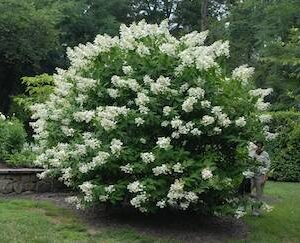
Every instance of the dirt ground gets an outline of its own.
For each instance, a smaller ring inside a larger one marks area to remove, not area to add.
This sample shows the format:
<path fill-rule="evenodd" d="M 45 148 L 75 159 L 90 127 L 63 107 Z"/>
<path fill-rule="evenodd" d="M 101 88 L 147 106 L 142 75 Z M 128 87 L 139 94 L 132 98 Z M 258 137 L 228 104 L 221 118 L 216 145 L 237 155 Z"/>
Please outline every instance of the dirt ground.
<path fill-rule="evenodd" d="M 0 161 L 0 169 L 4 169 L 8 168 L 5 164 L 4 162 Z"/>
<path fill-rule="evenodd" d="M 248 233 L 248 228 L 242 221 L 230 217 L 222 218 L 202 216 L 190 213 L 182 212 L 166 212 L 155 215 L 144 215 L 139 213 L 135 210 L 127 208 L 106 210 L 103 208 L 95 208 L 83 211 L 81 211 L 71 208 L 76 213 L 82 221 L 88 225 L 90 232 L 97 232 L 102 230 L 105 228 L 128 228 L 136 230 L 142 234 L 146 234 L 167 239 L 171 239 L 178 242 L 190 242 L 194 243 L 201 242 L 225 242 L 231 239 L 245 239 Z M 53 201 L 57 206 L 70 208 L 65 202 L 64 198 L 70 195 L 66 193 L 44 193 L 42 194 L 12 195 L 8 197 L 19 197 L 28 199 L 43 200 Z"/>

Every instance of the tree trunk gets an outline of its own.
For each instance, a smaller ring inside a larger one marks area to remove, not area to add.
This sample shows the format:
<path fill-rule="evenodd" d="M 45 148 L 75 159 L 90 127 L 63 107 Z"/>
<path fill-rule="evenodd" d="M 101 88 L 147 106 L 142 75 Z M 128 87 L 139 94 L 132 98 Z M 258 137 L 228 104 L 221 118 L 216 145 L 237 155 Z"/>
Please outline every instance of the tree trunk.
<path fill-rule="evenodd" d="M 203 31 L 207 29 L 208 27 L 208 0 L 202 0 L 201 9 L 201 31 Z"/>

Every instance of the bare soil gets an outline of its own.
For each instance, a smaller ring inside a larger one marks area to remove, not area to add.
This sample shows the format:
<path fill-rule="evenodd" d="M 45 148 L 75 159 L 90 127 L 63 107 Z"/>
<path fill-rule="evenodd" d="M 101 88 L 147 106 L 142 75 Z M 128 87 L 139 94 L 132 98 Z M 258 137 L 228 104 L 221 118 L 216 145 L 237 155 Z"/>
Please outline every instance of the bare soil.
<path fill-rule="evenodd" d="M 0 169 L 4 169 L 8 168 L 6 164 L 4 162 L 0 161 Z"/>

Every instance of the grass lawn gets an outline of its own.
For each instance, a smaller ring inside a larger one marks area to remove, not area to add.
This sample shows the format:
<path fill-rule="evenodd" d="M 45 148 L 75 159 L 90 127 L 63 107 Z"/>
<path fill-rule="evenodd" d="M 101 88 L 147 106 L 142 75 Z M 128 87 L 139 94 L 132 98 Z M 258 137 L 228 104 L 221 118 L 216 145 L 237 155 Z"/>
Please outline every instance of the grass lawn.
<path fill-rule="evenodd" d="M 49 202 L 43 201 L 36 201 L 20 199 L 4 199 L 0 201 L 0 243 L 26 243 L 37 242 L 42 243 L 47 242 L 51 243 L 72 242 L 141 242 L 167 242 L 150 236 L 144 235 L 129 229 L 101 229 L 101 231 L 92 231 L 67 209 L 59 208 Z M 266 194 L 274 199 L 270 204 L 274 204 L 275 208 L 270 214 L 255 218 L 246 216 L 245 220 L 249 226 L 250 232 L 248 239 L 241 242 L 252 242 L 259 243 L 270 242 L 274 243 L 279 242 L 300 242 L 300 184 L 268 182 L 266 189 Z"/>
<path fill-rule="evenodd" d="M 246 217 L 245 220 L 250 227 L 250 234 L 248 239 L 242 242 L 269 243 L 278 243 L 276 242 L 293 243 L 291 242 L 300 243 L 300 183 L 288 183 L 268 182 L 265 193 L 268 197 L 272 197 L 275 201 L 268 203 L 275 206 L 273 211 L 269 214 L 258 217 Z"/>
<path fill-rule="evenodd" d="M 89 232 L 88 227 L 81 223 L 79 219 L 74 216 L 69 210 L 56 207 L 52 203 L 43 201 L 23 200 L 19 199 L 15 200 L 0 200 L 0 243 L 48 243 L 78 242 L 82 243 L 87 242 L 106 242 L 104 243 L 117 242 L 166 242 L 147 236 L 138 234 L 138 233 L 128 229 L 117 230 L 115 229 L 109 229 L 99 232 Z"/>

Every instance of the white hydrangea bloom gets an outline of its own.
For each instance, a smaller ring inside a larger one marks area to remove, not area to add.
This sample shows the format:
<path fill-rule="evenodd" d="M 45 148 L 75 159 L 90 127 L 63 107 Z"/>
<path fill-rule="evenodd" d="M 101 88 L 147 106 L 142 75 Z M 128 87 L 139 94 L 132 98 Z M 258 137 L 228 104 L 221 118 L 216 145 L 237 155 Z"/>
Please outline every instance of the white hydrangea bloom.
<path fill-rule="evenodd" d="M 195 97 L 196 99 L 200 99 L 204 97 L 205 91 L 205 90 L 199 87 L 195 87 L 197 88 L 189 88 L 188 93 L 190 97 Z"/>
<path fill-rule="evenodd" d="M 144 186 L 138 181 L 135 181 L 127 185 L 127 188 L 129 192 L 134 193 L 142 192 L 144 190 Z"/>
<path fill-rule="evenodd" d="M 214 127 L 213 130 L 214 134 L 218 135 L 219 134 L 222 132 L 222 129 L 218 127 Z"/>
<path fill-rule="evenodd" d="M 109 193 L 109 194 L 115 191 L 116 190 L 114 185 L 110 185 L 108 186 L 107 186 L 104 188 L 105 192 Z"/>
<path fill-rule="evenodd" d="M 187 83 L 185 83 L 181 85 L 179 90 L 182 94 L 183 93 L 189 89 L 189 84 Z"/>
<path fill-rule="evenodd" d="M 177 164 L 176 162 L 175 166 L 174 164 L 172 168 L 175 173 L 183 173 L 183 168 L 182 164 L 178 162 Z"/>
<path fill-rule="evenodd" d="M 161 200 L 157 202 L 156 205 L 157 207 L 161 208 L 161 209 L 166 207 L 166 200 Z"/>
<path fill-rule="evenodd" d="M 92 79 L 88 78 L 81 77 L 77 76 L 74 77 L 77 82 L 76 83 L 76 87 L 78 91 L 82 92 L 86 92 L 93 88 L 95 88 L 97 83 L 97 80 Z"/>
<path fill-rule="evenodd" d="M 200 32 L 200 33 L 196 31 L 190 32 L 192 33 L 187 34 L 180 38 L 180 41 L 183 41 L 186 45 L 190 47 L 194 47 L 200 45 L 200 46 L 204 44 L 204 40 L 205 41 L 207 37 L 209 32 L 207 31 Z"/>
<path fill-rule="evenodd" d="M 166 127 L 171 123 L 168 121 L 163 121 L 161 124 L 162 127 Z"/>
<path fill-rule="evenodd" d="M 110 97 L 116 99 L 118 96 L 119 98 L 119 91 L 117 89 L 113 89 L 109 88 L 108 90 L 107 88 L 107 91 Z"/>
<path fill-rule="evenodd" d="M 116 118 L 117 119 L 120 115 L 126 116 L 130 109 L 129 109 L 124 106 L 120 107 L 114 106 L 104 106 L 106 107 L 99 106 L 101 107 L 97 107 L 96 111 L 97 121 L 99 121 L 101 126 L 107 131 L 111 130 L 116 128 L 117 124 Z"/>
<path fill-rule="evenodd" d="M 149 75 L 145 75 L 143 78 L 143 82 L 147 85 L 151 85 L 149 84 L 154 83 L 154 80 L 150 78 L 150 76 Z"/>
<path fill-rule="evenodd" d="M 181 125 L 182 127 L 183 121 L 178 118 L 180 117 L 176 117 L 171 120 L 171 124 L 172 128 L 178 129 Z"/>
<path fill-rule="evenodd" d="M 163 43 L 163 44 L 159 46 L 159 48 L 161 52 L 166 54 L 170 56 L 172 56 L 176 55 L 176 47 L 177 49 L 176 45 L 175 45 L 171 43 Z"/>
<path fill-rule="evenodd" d="M 244 207 L 238 207 L 236 211 L 235 212 L 235 217 L 238 219 L 246 215 L 247 213 Z"/>
<path fill-rule="evenodd" d="M 6 116 L 0 112 L 0 120 L 4 120 L 2 121 L 6 120 Z"/>
<path fill-rule="evenodd" d="M 279 134 L 277 133 L 273 133 L 266 131 L 264 134 L 267 141 L 271 141 L 275 139 L 276 139 Z"/>
<path fill-rule="evenodd" d="M 173 109 L 169 106 L 165 106 L 164 108 L 163 106 L 163 114 L 164 116 L 168 116 L 172 110 Z"/>
<path fill-rule="evenodd" d="M 84 122 L 88 123 L 93 119 L 95 115 L 95 111 L 81 111 L 79 112 L 75 112 L 73 115 L 73 116 L 75 120 L 76 121 L 80 122 L 84 121 Z"/>
<path fill-rule="evenodd" d="M 136 118 L 135 119 L 135 124 L 137 124 L 137 126 L 140 126 L 144 124 L 145 120 L 140 117 Z"/>
<path fill-rule="evenodd" d="M 142 204 L 146 202 L 148 198 L 147 197 L 146 193 L 142 193 L 140 194 L 139 194 L 130 200 L 130 204 L 136 208 L 138 208 L 143 212 L 148 211 L 144 208 L 142 208 Z"/>
<path fill-rule="evenodd" d="M 270 103 L 269 102 L 265 102 L 264 103 L 263 98 L 259 98 L 257 101 L 257 104 L 256 102 L 255 107 L 260 111 L 264 111 L 266 110 L 270 107 Z"/>
<path fill-rule="evenodd" d="M 148 47 L 140 43 L 139 43 L 137 47 L 136 52 L 141 56 L 150 55 L 150 51 Z"/>
<path fill-rule="evenodd" d="M 214 117 L 206 115 L 202 117 L 201 123 L 205 126 L 207 126 L 213 124 L 215 121 Z"/>
<path fill-rule="evenodd" d="M 137 93 L 137 99 L 136 97 L 135 102 L 137 106 L 142 106 L 147 104 L 147 102 L 148 104 L 150 100 L 148 96 L 144 93 L 140 92 L 141 93 Z"/>
<path fill-rule="evenodd" d="M 47 178 L 47 175 L 48 177 L 51 172 L 51 170 L 45 170 L 41 173 L 37 174 L 37 177 L 42 180 L 43 179 Z"/>
<path fill-rule="evenodd" d="M 267 123 L 271 122 L 272 118 L 272 115 L 268 114 L 263 114 L 259 116 L 259 120 L 263 123 Z"/>
<path fill-rule="evenodd" d="M 209 168 L 206 168 L 202 170 L 201 174 L 203 179 L 205 180 L 209 179 L 213 177 L 213 173 L 212 172 Z"/>
<path fill-rule="evenodd" d="M 141 153 L 141 155 L 140 155 L 143 162 L 147 164 L 153 162 L 155 159 L 155 157 L 153 153 L 151 152 L 144 152 L 146 153 Z"/>
<path fill-rule="evenodd" d="M 170 170 L 166 164 L 162 164 L 161 166 L 154 167 L 152 170 L 154 175 L 157 176 L 162 175 L 162 174 L 166 175 L 170 173 Z"/>
<path fill-rule="evenodd" d="M 113 138 L 115 139 L 112 139 L 110 147 L 112 154 L 114 154 L 118 155 L 122 149 L 123 142 L 120 141 L 122 140 L 117 139 Z"/>
<path fill-rule="evenodd" d="M 264 98 L 265 97 L 269 95 L 273 92 L 273 89 L 271 88 L 264 89 L 260 88 L 252 90 L 250 90 L 249 93 L 251 96 Z"/>
<path fill-rule="evenodd" d="M 172 132 L 171 137 L 175 139 L 179 139 L 180 137 L 180 133 L 178 132 Z"/>
<path fill-rule="evenodd" d="M 219 106 L 214 106 L 213 108 L 212 106 L 211 113 L 213 114 L 217 116 L 217 117 L 221 115 L 222 113 L 222 108 Z"/>
<path fill-rule="evenodd" d="M 105 164 L 107 160 L 110 156 L 110 154 L 106 152 L 100 151 L 96 154 L 98 155 L 92 159 L 92 163 L 96 165 L 101 165 Z"/>
<path fill-rule="evenodd" d="M 166 150 L 170 148 L 172 146 L 170 145 L 171 139 L 168 137 L 159 137 L 156 143 L 159 147 Z"/>
<path fill-rule="evenodd" d="M 211 102 L 207 100 L 202 101 L 200 102 L 201 106 L 201 107 L 206 108 L 210 108 L 211 106 Z"/>
<path fill-rule="evenodd" d="M 247 123 L 245 117 L 239 117 L 239 118 L 235 120 L 235 122 L 236 126 L 240 127 L 244 127 L 246 124 Z"/>
<path fill-rule="evenodd" d="M 79 186 L 80 190 L 85 194 L 84 199 L 87 202 L 91 202 L 93 198 L 93 191 L 92 191 L 95 187 L 96 186 L 91 183 L 92 182 L 86 181 L 88 182 L 85 182 Z"/>
<path fill-rule="evenodd" d="M 182 110 L 188 113 L 188 112 L 192 112 L 193 110 L 193 105 L 197 103 L 197 99 L 194 97 L 189 97 L 183 102 L 182 106 Z"/>
<path fill-rule="evenodd" d="M 248 65 L 243 65 L 233 70 L 232 74 L 232 78 L 235 79 L 242 81 L 242 85 L 243 83 L 244 85 L 248 83 L 249 79 L 253 76 L 254 72 L 254 68 L 252 67 L 248 67 Z"/>
<path fill-rule="evenodd" d="M 120 166 L 121 171 L 127 174 L 132 174 L 133 172 L 133 168 L 129 163 L 123 166 Z"/>
<path fill-rule="evenodd" d="M 228 127 L 231 123 L 231 121 L 227 115 L 228 114 L 223 113 L 219 113 L 217 117 L 218 117 L 218 122 L 220 126 L 224 127 Z"/>
<path fill-rule="evenodd" d="M 202 131 L 197 128 L 194 128 L 191 130 L 191 134 L 195 136 L 200 136 L 202 133 Z"/>
<path fill-rule="evenodd" d="M 133 68 L 130 66 L 124 66 L 123 65 L 122 70 L 125 75 L 129 75 L 133 72 Z"/>
<path fill-rule="evenodd" d="M 73 128 L 70 128 L 66 126 L 61 126 L 61 129 L 64 134 L 68 137 L 72 137 L 74 135 L 75 131 Z"/>
<path fill-rule="evenodd" d="M 153 94 L 158 94 L 163 93 L 169 89 L 167 88 L 171 85 L 171 81 L 169 77 L 160 76 L 156 81 L 157 82 L 150 83 L 150 88 L 151 92 L 155 93 Z"/>

